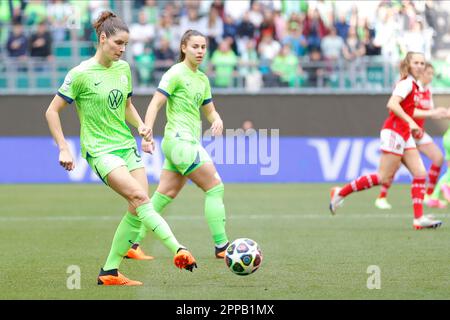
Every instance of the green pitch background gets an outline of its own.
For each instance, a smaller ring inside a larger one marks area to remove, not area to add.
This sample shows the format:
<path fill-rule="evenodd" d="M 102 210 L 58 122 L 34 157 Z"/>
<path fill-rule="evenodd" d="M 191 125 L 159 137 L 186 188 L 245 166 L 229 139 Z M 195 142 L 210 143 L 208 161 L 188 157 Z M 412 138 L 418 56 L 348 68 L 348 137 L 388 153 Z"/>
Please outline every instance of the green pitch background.
<path fill-rule="evenodd" d="M 125 201 L 103 185 L 0 185 L 0 299 L 286 299 L 450 299 L 450 222 L 448 210 L 425 210 L 444 220 L 444 224 L 440 229 L 415 231 L 412 227 L 412 214 L 409 185 L 394 185 L 389 198 L 395 209 L 381 212 L 372 205 L 379 189 L 371 190 L 350 196 L 336 216 L 332 217 L 328 210 L 329 184 L 226 184 L 225 201 L 228 216 L 227 227 L 230 238 L 249 237 L 260 243 L 264 256 L 262 266 L 256 273 L 246 277 L 236 276 L 227 269 L 224 262 L 214 258 L 213 246 L 203 214 L 203 193 L 194 186 L 188 185 L 164 213 L 179 241 L 188 247 L 196 257 L 199 267 L 192 273 L 176 269 L 172 263 L 172 255 L 151 235 L 143 243 L 144 252 L 157 256 L 153 261 L 124 260 L 121 270 L 127 277 L 145 282 L 142 287 L 102 287 L 96 285 L 96 277 L 107 255 L 115 229 L 126 209 Z M 368 269 L 373 264 L 381 269 L 381 289 L 368 290 Z M 66 272 L 71 265 L 79 266 L 81 273 L 81 289 L 68 290 L 67 279 L 72 275 Z"/>

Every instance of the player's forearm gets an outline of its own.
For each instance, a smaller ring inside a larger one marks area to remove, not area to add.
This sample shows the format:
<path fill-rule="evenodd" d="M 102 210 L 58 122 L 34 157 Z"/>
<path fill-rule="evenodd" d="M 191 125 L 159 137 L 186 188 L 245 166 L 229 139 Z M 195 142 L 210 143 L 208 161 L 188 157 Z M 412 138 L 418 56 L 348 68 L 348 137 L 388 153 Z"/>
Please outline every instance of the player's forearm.
<path fill-rule="evenodd" d="M 68 145 L 63 133 L 62 126 L 60 120 L 59 113 L 55 111 L 51 110 L 47 110 L 46 114 L 45 114 L 51 135 L 52 135 L 60 151 L 67 149 L 68 149 Z"/>
<path fill-rule="evenodd" d="M 210 123 L 212 123 L 217 120 L 221 120 L 221 118 L 219 114 L 215 109 L 214 111 L 210 112 L 210 113 L 205 115 L 207 119 Z"/>
<path fill-rule="evenodd" d="M 148 128 L 153 129 L 154 123 L 156 119 L 157 114 L 162 107 L 166 104 L 167 98 L 166 96 L 161 93 L 157 91 L 156 91 L 153 96 L 149 104 L 145 117 L 145 124 Z"/>
<path fill-rule="evenodd" d="M 147 110 L 145 118 L 145 125 L 150 128 L 153 129 L 154 123 L 156 119 L 158 112 L 160 108 L 156 102 L 152 100 Z"/>
<path fill-rule="evenodd" d="M 144 124 L 141 118 L 133 104 L 130 103 L 127 107 L 125 117 L 126 115 L 126 121 L 136 128 Z"/>
<path fill-rule="evenodd" d="M 418 118 L 420 119 L 433 117 L 436 113 L 434 110 L 425 110 L 415 109 L 414 112 L 413 116 L 414 118 Z"/>
<path fill-rule="evenodd" d="M 154 106 L 150 105 L 147 111 L 145 118 L 145 125 L 149 128 L 153 129 L 154 123 L 155 122 L 158 111 L 158 109 Z"/>

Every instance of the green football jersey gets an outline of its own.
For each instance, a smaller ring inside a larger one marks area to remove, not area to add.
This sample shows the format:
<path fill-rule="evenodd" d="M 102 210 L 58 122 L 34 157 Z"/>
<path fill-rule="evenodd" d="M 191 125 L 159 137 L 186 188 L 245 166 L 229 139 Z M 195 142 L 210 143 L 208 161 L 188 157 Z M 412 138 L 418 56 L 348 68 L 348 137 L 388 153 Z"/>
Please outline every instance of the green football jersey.
<path fill-rule="evenodd" d="M 168 97 L 166 110 L 167 120 L 164 137 L 181 137 L 187 140 L 200 141 L 201 135 L 201 122 L 200 107 L 207 104 L 212 101 L 211 90 L 209 81 L 206 75 L 198 69 L 195 73 L 185 63 L 181 62 L 171 67 L 163 76 L 158 86 L 157 90 Z"/>
<path fill-rule="evenodd" d="M 81 63 L 76 67 L 70 70 L 57 94 L 69 103 L 76 102 L 76 108 L 80 121 L 80 137 L 82 156 L 86 158 L 86 154 L 95 157 L 116 150 L 136 147 L 136 142 L 130 130 L 125 121 L 126 100 L 132 95 L 131 71 L 128 63 L 122 60 L 114 62 L 108 69 L 91 58 Z"/>

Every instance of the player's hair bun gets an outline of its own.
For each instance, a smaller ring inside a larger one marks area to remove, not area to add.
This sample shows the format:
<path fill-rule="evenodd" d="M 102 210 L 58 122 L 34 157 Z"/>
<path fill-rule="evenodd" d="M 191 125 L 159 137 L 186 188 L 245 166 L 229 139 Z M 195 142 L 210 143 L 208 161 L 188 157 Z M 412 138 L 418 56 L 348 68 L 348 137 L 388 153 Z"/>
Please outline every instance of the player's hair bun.
<path fill-rule="evenodd" d="M 104 32 L 108 38 L 119 31 L 123 31 L 130 32 L 127 26 L 117 15 L 110 11 L 102 11 L 96 21 L 92 24 L 95 30 L 98 38 L 99 39 L 102 32 Z"/>
<path fill-rule="evenodd" d="M 109 11 L 103 11 L 97 19 L 93 24 L 93 26 L 96 30 L 98 32 L 100 27 L 108 18 L 113 17 L 111 18 L 117 17 L 113 12 Z"/>

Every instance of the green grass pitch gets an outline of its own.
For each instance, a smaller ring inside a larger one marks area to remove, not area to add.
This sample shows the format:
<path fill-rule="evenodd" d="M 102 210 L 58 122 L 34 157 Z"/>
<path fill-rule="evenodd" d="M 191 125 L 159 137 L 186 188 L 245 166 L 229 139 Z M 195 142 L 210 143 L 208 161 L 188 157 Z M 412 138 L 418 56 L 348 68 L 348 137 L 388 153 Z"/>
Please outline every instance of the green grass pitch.
<path fill-rule="evenodd" d="M 444 220 L 444 225 L 436 230 L 413 231 L 409 185 L 394 185 L 389 198 L 394 208 L 390 211 L 380 211 L 373 206 L 378 189 L 351 195 L 333 218 L 328 212 L 329 184 L 226 184 L 225 201 L 227 212 L 227 228 L 230 239 L 246 236 L 257 241 L 262 248 L 264 260 L 260 269 L 250 276 L 242 277 L 232 274 L 226 267 L 224 262 L 214 258 L 212 241 L 203 214 L 203 193 L 194 186 L 188 185 L 167 209 L 164 215 L 178 239 L 192 251 L 198 262 L 198 268 L 193 273 L 177 270 L 172 263 L 172 255 L 150 234 L 143 244 L 144 251 L 157 257 L 152 261 L 138 261 L 124 260 L 120 270 L 128 277 L 145 282 L 142 287 L 102 287 L 96 285 L 96 276 L 106 257 L 116 227 L 126 209 L 125 201 L 103 185 L 0 185 L 0 244 L 1 258 L 0 281 L 0 299 L 271 299 L 450 299 L 450 221 L 448 211 L 425 210 Z M 81 274 L 81 289 L 67 289 L 68 266 L 79 266 Z M 372 274 L 366 272 L 372 264 L 380 268 L 381 289 L 368 290 L 367 283 Z"/>

